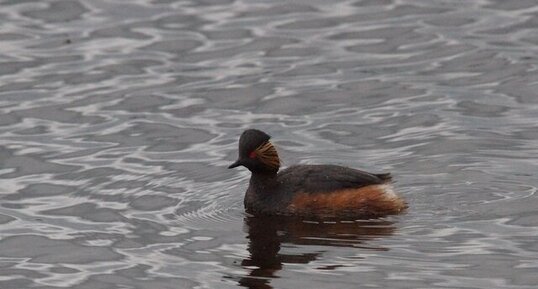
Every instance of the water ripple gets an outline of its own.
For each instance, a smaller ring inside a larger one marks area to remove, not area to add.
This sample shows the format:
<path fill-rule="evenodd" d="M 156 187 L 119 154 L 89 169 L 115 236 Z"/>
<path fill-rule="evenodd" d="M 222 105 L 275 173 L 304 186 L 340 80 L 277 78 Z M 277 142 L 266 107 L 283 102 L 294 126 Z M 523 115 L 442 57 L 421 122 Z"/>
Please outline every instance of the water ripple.
<path fill-rule="evenodd" d="M 0 69 L 0 283 L 2 288 L 236 288 L 357 287 L 407 288 L 412 287 L 534 288 L 536 283 L 536 141 L 536 15 L 536 1 L 487 1 L 452 3 L 445 1 L 358 1 L 273 3 L 249 1 L 62 1 L 6 1 L 0 3 L 2 54 Z M 249 173 L 225 169 L 236 156 L 237 138 L 243 129 L 254 127 L 270 132 L 286 165 L 297 163 L 334 163 L 375 171 L 392 171 L 396 188 L 411 205 L 403 216 L 378 221 L 317 223 L 293 220 L 257 218 L 245 215 L 241 204 Z"/>

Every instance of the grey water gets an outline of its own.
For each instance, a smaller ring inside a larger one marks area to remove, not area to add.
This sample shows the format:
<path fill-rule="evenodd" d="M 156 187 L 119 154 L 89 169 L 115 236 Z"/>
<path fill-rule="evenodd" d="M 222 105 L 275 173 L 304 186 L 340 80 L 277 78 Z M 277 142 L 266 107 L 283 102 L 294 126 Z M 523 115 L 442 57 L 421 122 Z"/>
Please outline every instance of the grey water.
<path fill-rule="evenodd" d="M 0 0 L 0 288 L 149 288 L 536 288 L 538 281 L 538 93 L 538 5 L 537 1 L 375 0 L 350 1 L 156 0 L 24 0 Z M 285 166 L 297 163 L 329 163 L 394 174 L 394 188 L 410 203 L 406 214 L 375 220 L 352 220 L 322 223 L 246 216 L 241 203 L 249 179 L 248 171 L 225 169 L 236 158 L 239 133 L 254 126 L 271 134 Z"/>

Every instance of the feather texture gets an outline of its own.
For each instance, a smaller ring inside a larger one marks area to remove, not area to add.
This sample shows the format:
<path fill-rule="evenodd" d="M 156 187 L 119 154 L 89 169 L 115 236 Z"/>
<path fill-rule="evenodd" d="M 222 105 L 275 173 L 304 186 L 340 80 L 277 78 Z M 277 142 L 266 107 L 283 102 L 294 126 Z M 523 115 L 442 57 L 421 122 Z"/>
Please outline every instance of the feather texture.
<path fill-rule="evenodd" d="M 280 162 L 278 154 L 276 149 L 272 144 L 272 143 L 268 141 L 258 147 L 255 151 L 256 155 L 261 162 L 271 168 L 277 171 L 280 167 Z"/>

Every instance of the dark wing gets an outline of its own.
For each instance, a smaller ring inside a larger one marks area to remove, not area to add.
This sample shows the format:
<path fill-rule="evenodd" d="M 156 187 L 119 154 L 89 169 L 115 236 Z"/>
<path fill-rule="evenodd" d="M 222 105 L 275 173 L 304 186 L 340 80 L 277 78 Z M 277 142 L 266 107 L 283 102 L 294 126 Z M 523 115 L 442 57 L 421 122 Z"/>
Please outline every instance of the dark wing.
<path fill-rule="evenodd" d="M 287 168 L 278 174 L 279 181 L 294 192 L 300 191 L 310 193 L 327 192 L 344 189 L 357 188 L 375 184 L 381 184 L 387 182 L 391 178 L 390 174 L 374 174 L 359 170 L 335 165 L 299 165 Z"/>

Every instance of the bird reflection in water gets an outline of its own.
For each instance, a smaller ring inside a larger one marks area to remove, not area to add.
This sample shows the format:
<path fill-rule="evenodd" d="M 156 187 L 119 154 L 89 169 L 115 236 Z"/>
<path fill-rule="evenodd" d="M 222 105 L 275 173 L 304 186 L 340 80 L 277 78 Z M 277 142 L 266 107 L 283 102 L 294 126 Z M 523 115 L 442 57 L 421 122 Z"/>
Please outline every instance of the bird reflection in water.
<path fill-rule="evenodd" d="M 273 288 L 270 284 L 272 278 L 277 278 L 277 272 L 282 269 L 283 264 L 307 264 L 319 258 L 322 252 L 318 251 L 310 253 L 300 253 L 280 252 L 282 245 L 320 246 L 335 247 L 347 247 L 364 248 L 372 250 L 388 250 L 378 247 L 368 246 L 365 241 L 394 234 L 395 228 L 392 222 L 381 220 L 355 221 L 349 222 L 334 221 L 312 222 L 282 217 L 259 217 L 247 216 L 244 220 L 245 231 L 249 240 L 248 248 L 249 256 L 241 262 L 242 267 L 250 269 L 248 275 L 239 279 L 239 285 L 249 288 Z M 340 266 L 330 266 L 319 269 L 332 270 Z"/>

